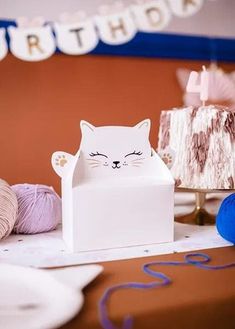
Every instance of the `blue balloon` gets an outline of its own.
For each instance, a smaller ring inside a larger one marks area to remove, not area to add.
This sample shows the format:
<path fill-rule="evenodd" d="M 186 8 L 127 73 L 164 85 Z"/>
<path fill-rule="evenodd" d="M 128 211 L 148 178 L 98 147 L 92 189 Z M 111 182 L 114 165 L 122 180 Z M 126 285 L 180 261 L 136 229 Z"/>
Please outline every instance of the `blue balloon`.
<path fill-rule="evenodd" d="M 219 233 L 223 238 L 235 244 L 235 194 L 231 194 L 223 200 L 216 218 L 216 226 Z"/>

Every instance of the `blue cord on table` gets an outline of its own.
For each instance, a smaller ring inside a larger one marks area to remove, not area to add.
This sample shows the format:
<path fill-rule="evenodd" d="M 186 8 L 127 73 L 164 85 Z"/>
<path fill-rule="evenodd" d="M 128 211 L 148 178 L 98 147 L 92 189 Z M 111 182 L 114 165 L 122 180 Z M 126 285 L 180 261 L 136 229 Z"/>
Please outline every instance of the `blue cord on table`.
<path fill-rule="evenodd" d="M 233 267 L 235 266 L 235 262 L 222 265 L 208 265 L 206 264 L 212 260 L 207 254 L 201 253 L 189 253 L 184 256 L 184 261 L 157 261 L 144 264 L 142 268 L 145 273 L 159 280 L 159 281 L 150 282 L 150 283 L 133 282 L 129 282 L 117 285 L 111 287 L 106 289 L 104 293 L 99 302 L 99 317 L 101 325 L 105 329 L 118 329 L 118 327 L 114 325 L 108 316 L 108 311 L 107 304 L 110 297 L 115 291 L 122 289 L 148 289 L 160 287 L 168 285 L 172 283 L 172 280 L 162 272 L 157 272 L 150 267 L 155 266 L 161 265 L 171 266 L 175 266 L 190 265 L 195 266 L 202 269 L 209 270 L 219 270 Z M 133 322 L 133 318 L 129 315 L 124 317 L 122 329 L 131 329 Z"/>

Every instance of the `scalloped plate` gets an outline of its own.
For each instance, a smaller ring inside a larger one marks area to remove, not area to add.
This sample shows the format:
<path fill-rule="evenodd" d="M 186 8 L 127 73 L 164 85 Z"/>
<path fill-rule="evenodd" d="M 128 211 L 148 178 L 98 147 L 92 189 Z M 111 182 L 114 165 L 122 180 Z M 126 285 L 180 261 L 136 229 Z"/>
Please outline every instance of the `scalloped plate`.
<path fill-rule="evenodd" d="M 47 329 L 56 328 L 62 325 L 74 317 L 81 308 L 83 304 L 83 296 L 81 292 L 66 285 L 57 280 L 51 275 L 42 270 L 28 268 L 4 264 L 0 264 L 0 285 L 1 289 L 0 310 L 0 329 L 17 329 L 21 328 L 28 329 Z"/>

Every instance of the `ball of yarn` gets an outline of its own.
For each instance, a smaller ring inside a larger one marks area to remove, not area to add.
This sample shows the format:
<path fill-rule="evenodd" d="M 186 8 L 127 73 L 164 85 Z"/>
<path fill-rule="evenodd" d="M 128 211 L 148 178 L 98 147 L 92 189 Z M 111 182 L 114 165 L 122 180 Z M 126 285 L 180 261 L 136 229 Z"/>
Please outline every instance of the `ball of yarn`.
<path fill-rule="evenodd" d="M 18 206 L 17 198 L 14 192 L 11 188 L 8 183 L 1 179 L 0 180 L 0 240 L 6 237 L 12 232 L 15 222 L 16 222 Z"/>
<path fill-rule="evenodd" d="M 61 206 L 61 200 L 52 187 L 44 186 L 46 185 L 22 184 L 18 184 L 11 187 L 16 194 L 18 202 L 18 215 L 15 224 L 14 228 L 14 232 L 18 234 L 20 233 L 25 234 L 32 234 L 46 232 L 50 231 L 56 228 L 61 219 L 62 215 Z"/>
<path fill-rule="evenodd" d="M 235 244 L 235 194 L 230 195 L 224 199 L 220 207 L 218 214 L 216 218 L 216 226 L 219 233 L 223 238 Z"/>

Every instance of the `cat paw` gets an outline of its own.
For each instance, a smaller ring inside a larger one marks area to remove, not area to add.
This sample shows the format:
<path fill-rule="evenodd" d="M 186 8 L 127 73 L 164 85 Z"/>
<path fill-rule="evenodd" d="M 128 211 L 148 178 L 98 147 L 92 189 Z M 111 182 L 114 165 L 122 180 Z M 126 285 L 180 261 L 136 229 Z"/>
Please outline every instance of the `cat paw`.
<path fill-rule="evenodd" d="M 56 173 L 61 177 L 65 174 L 67 167 L 68 169 L 69 162 L 70 164 L 74 157 L 74 156 L 66 152 L 58 151 L 54 153 L 53 154 L 51 160 L 52 166 Z"/>
<path fill-rule="evenodd" d="M 55 159 L 55 163 L 57 166 L 64 167 L 67 162 L 68 162 L 66 158 L 65 154 L 61 154 L 63 155 L 57 155 L 59 156 Z"/>
<path fill-rule="evenodd" d="M 168 168 L 171 169 L 173 165 L 175 158 L 175 152 L 171 149 L 167 148 L 167 149 L 162 150 L 158 153 L 161 158 Z"/>
<path fill-rule="evenodd" d="M 172 163 L 172 157 L 169 153 L 165 153 L 162 155 L 162 159 L 167 166 L 170 166 Z"/>

